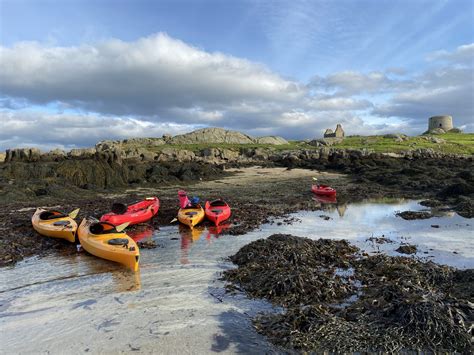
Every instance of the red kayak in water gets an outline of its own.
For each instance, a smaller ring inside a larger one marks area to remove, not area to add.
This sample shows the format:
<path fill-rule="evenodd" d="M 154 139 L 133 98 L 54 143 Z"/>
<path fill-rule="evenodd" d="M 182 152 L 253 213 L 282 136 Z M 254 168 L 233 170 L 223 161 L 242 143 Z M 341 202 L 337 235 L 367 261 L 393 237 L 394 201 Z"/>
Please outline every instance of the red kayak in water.
<path fill-rule="evenodd" d="M 229 205 L 225 201 L 221 200 L 210 201 L 212 202 L 207 201 L 205 205 L 205 213 L 207 218 L 213 222 L 217 226 L 223 221 L 227 220 L 231 214 L 231 210 Z"/>
<path fill-rule="evenodd" d="M 336 194 L 336 190 L 326 185 L 312 185 L 312 192 L 316 194 L 316 195 L 327 196 L 335 196 Z"/>
<path fill-rule="evenodd" d="M 116 226 L 127 222 L 131 225 L 145 222 L 149 220 L 157 214 L 160 206 L 159 198 L 155 197 L 149 197 L 144 200 L 134 204 L 128 206 L 123 204 L 113 204 L 112 208 L 112 212 L 106 214 L 101 217 L 100 221 L 110 223 Z"/>

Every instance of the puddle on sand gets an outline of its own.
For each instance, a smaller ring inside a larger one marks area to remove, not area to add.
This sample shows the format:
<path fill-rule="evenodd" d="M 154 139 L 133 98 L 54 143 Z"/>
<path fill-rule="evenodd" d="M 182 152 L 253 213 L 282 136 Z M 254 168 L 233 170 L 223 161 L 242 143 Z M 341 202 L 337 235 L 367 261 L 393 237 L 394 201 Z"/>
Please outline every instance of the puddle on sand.
<path fill-rule="evenodd" d="M 251 353 L 279 352 L 253 329 L 249 318 L 258 312 L 271 309 L 266 302 L 248 299 L 242 295 L 226 295 L 221 281 L 217 280 L 217 273 L 233 266 L 222 259 L 251 241 L 277 233 L 288 233 L 306 237 L 347 239 L 369 252 L 385 251 L 393 255 L 401 242 L 418 245 L 417 255 L 462 268 L 474 268 L 473 229 L 471 220 L 449 213 L 425 220 L 406 221 L 394 215 L 396 211 L 425 209 L 414 201 L 395 201 L 390 203 L 367 203 L 346 205 L 329 204 L 324 211 L 302 212 L 291 215 L 298 221 L 290 225 L 278 225 L 278 220 L 244 236 L 219 235 L 219 230 L 198 227 L 192 231 L 184 227 L 168 226 L 152 233 L 152 237 L 159 247 L 155 249 L 142 249 L 140 273 L 132 273 L 115 264 L 81 253 L 73 257 L 55 256 L 28 259 L 15 266 L 2 269 L 0 275 L 0 353 L 73 353 L 82 352 L 114 354 L 121 352 L 194 354 L 211 352 L 234 353 L 240 352 Z M 378 244 L 366 239 L 383 235 L 395 243 Z M 150 239 L 150 231 L 144 231 L 137 238 Z"/>

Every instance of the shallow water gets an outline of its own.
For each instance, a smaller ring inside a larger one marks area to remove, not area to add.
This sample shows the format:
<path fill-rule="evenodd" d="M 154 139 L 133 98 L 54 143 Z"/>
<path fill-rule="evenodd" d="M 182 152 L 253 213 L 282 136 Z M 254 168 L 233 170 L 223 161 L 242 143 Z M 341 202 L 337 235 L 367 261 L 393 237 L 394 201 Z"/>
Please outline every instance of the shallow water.
<path fill-rule="evenodd" d="M 414 201 L 395 200 L 346 205 L 327 204 L 325 211 L 301 212 L 291 215 L 295 222 L 291 225 L 279 225 L 283 219 L 263 226 L 258 230 L 243 236 L 218 235 L 216 230 L 200 228 L 191 233 L 188 229 L 175 226 L 164 227 L 157 231 L 148 231 L 142 237 L 152 234 L 159 247 L 151 250 L 142 250 L 140 273 L 134 274 L 113 263 L 98 259 L 83 252 L 71 257 L 54 255 L 42 258 L 30 258 L 12 267 L 1 269 L 0 277 L 0 353 L 71 353 L 84 352 L 114 354 L 122 352 L 190 354 L 216 352 L 230 353 L 245 352 L 279 352 L 252 329 L 250 318 L 258 312 L 271 309 L 266 302 L 248 299 L 242 295 L 226 295 L 223 290 L 224 284 L 218 278 L 218 273 L 233 265 L 223 260 L 248 242 L 277 233 L 288 233 L 306 237 L 347 239 L 370 253 L 382 251 L 395 255 L 400 243 L 416 244 L 418 248 L 417 256 L 461 268 L 474 268 L 473 227 L 470 220 L 451 213 L 440 212 L 438 217 L 425 220 L 406 221 L 395 216 L 396 211 L 425 209 Z M 366 239 L 383 235 L 394 243 L 377 244 Z"/>

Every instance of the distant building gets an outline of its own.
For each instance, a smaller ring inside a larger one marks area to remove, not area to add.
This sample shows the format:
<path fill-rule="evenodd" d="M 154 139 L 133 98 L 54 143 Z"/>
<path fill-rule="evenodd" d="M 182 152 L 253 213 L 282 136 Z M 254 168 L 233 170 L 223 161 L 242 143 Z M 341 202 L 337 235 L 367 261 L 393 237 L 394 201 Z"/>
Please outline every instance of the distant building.
<path fill-rule="evenodd" d="M 327 128 L 324 134 L 324 138 L 344 138 L 345 134 L 341 124 L 337 124 L 337 126 L 334 132 L 333 133 L 332 129 Z"/>
<path fill-rule="evenodd" d="M 428 131 L 430 131 L 436 129 L 441 129 L 445 131 L 448 131 L 454 128 L 452 116 L 446 115 L 442 115 L 444 116 L 434 116 L 429 118 L 429 124 Z"/>
<path fill-rule="evenodd" d="M 462 133 L 462 130 L 453 126 L 453 120 L 452 116 L 446 115 L 442 115 L 438 116 L 434 116 L 429 118 L 428 126 L 428 130 L 422 134 L 443 134 L 448 132 L 453 133 Z"/>

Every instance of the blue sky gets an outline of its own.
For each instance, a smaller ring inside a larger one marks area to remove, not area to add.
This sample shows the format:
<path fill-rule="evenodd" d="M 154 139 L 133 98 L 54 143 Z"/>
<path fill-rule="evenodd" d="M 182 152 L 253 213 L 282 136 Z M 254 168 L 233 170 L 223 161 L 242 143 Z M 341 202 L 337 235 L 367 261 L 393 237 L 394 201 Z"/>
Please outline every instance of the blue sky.
<path fill-rule="evenodd" d="M 0 44 L 2 48 L 0 82 L 0 146 L 36 145 L 44 148 L 92 145 L 94 139 L 119 138 L 165 133 L 178 133 L 198 127 L 214 125 L 243 130 L 251 134 L 282 134 L 290 138 L 311 138 L 320 134 L 325 127 L 341 122 L 353 133 L 379 133 L 396 130 L 412 134 L 421 133 L 429 115 L 451 113 L 458 125 L 472 132 L 473 95 L 474 2 L 469 0 L 429 1 L 340 0 L 330 1 L 88 1 L 48 1 L 0 0 Z M 71 132 L 67 141 L 57 132 L 41 139 L 32 137 L 25 122 L 41 125 L 59 119 L 69 123 Z M 94 134 L 81 137 L 87 130 L 82 121 L 97 126 L 116 121 L 118 129 L 109 132 L 110 136 Z M 91 78 L 100 78 L 102 90 L 87 85 L 81 78 L 92 86 Z M 47 78 L 38 77 L 38 72 L 48 73 Z M 118 64 L 116 58 L 125 56 L 126 60 Z M 126 88 L 127 83 L 133 83 L 135 89 Z"/>

